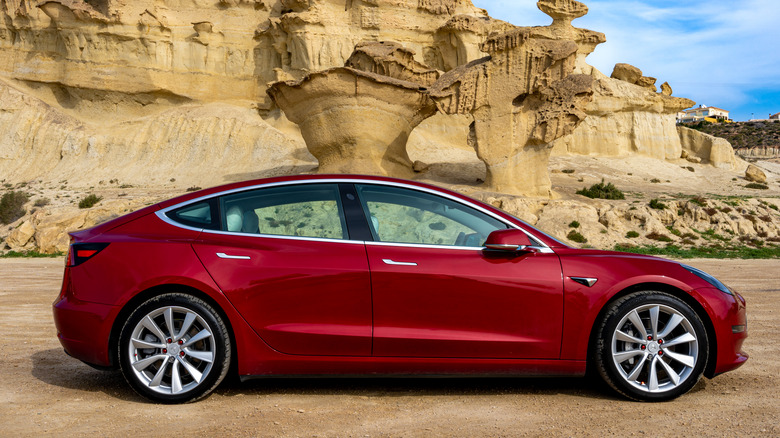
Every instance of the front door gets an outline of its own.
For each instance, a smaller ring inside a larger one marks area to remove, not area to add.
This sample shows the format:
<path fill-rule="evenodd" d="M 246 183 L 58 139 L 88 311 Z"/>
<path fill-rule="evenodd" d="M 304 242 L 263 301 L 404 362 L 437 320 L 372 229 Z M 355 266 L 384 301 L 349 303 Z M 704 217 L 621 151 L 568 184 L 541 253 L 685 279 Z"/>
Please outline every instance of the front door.
<path fill-rule="evenodd" d="M 482 211 L 442 197 L 409 189 L 370 185 L 358 185 L 358 192 L 371 224 L 374 242 L 366 243 L 371 275 L 374 321 L 374 355 L 399 357 L 506 358 L 551 359 L 560 356 L 563 300 L 561 268 L 558 257 L 552 252 L 521 254 L 492 253 L 484 250 L 482 246 L 488 234 L 507 225 Z"/>

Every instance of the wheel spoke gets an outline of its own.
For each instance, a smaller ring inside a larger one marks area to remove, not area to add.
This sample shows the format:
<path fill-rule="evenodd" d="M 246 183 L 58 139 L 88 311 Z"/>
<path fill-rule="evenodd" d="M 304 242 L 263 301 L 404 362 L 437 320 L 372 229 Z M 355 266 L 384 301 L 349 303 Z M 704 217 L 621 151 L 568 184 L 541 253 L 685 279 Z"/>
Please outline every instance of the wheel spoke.
<path fill-rule="evenodd" d="M 618 341 L 622 341 L 631 343 L 640 344 L 646 344 L 647 342 L 646 340 L 640 339 L 627 334 L 619 330 L 616 333 L 616 338 Z"/>
<path fill-rule="evenodd" d="M 196 350 L 184 349 L 185 353 L 189 356 L 209 363 L 213 363 L 213 353 L 208 351 L 200 351 Z"/>
<path fill-rule="evenodd" d="M 628 316 L 629 321 L 634 325 L 637 330 L 639 330 L 643 338 L 647 339 L 647 331 L 643 323 L 636 310 L 633 310 Z"/>
<path fill-rule="evenodd" d="M 204 329 L 188 340 L 182 345 L 182 348 L 185 348 L 204 339 L 208 338 L 212 336 L 210 332 L 208 330 Z"/>
<path fill-rule="evenodd" d="M 149 384 L 150 387 L 158 387 L 160 384 L 164 375 L 169 362 L 169 358 L 166 358 L 163 362 L 152 380 Z"/>
<path fill-rule="evenodd" d="M 638 377 L 645 365 L 648 354 L 649 353 L 645 352 L 642 357 L 636 364 L 629 375 L 628 374 L 627 379 L 632 381 L 636 381 Z"/>
<path fill-rule="evenodd" d="M 664 350 L 665 352 L 665 356 L 683 364 L 684 365 L 693 368 L 696 360 L 695 357 L 691 356 Z"/>
<path fill-rule="evenodd" d="M 151 365 L 161 360 L 166 360 L 168 356 L 163 354 L 159 354 L 137 361 L 131 365 L 138 371 L 143 371 Z"/>
<path fill-rule="evenodd" d="M 666 348 L 677 345 L 686 343 L 695 342 L 697 338 L 690 333 L 686 333 L 674 339 L 665 342 L 663 345 Z"/>
<path fill-rule="evenodd" d="M 173 317 L 173 308 L 169 307 L 164 312 L 165 321 L 168 331 L 168 337 L 173 338 L 175 334 L 174 322 Z"/>
<path fill-rule="evenodd" d="M 629 351 L 626 351 L 612 354 L 614 358 L 617 363 L 621 363 L 634 357 L 645 354 L 645 352 L 641 350 L 633 350 Z"/>
<path fill-rule="evenodd" d="M 185 335 L 190 328 L 192 324 L 196 319 L 196 315 L 193 313 L 187 313 L 181 327 L 180 331 L 175 336 L 174 340 L 177 341 Z"/>
<path fill-rule="evenodd" d="M 156 336 L 157 336 L 160 341 L 164 341 L 166 338 L 164 334 L 155 322 L 151 319 L 148 314 L 142 321 L 142 325 L 150 331 Z"/>
<path fill-rule="evenodd" d="M 133 338 L 131 340 L 134 346 L 139 349 L 160 349 L 165 348 L 165 344 L 149 342 L 139 339 Z"/>
<path fill-rule="evenodd" d="M 654 339 L 658 340 L 658 324 L 660 308 L 659 306 L 655 306 L 649 309 L 651 328 L 651 333 Z"/>
<path fill-rule="evenodd" d="M 649 374 L 648 389 L 651 391 L 656 391 L 659 386 L 658 382 L 657 369 L 657 362 L 660 360 L 658 356 L 655 356 L 651 361 Z"/>
<path fill-rule="evenodd" d="M 192 365 L 182 357 L 176 357 L 177 361 L 183 365 L 187 371 L 197 383 L 201 383 L 200 382 L 203 376 L 201 372 L 199 371 Z"/>
<path fill-rule="evenodd" d="M 674 385 L 675 386 L 679 385 L 680 381 L 680 375 L 668 364 L 663 360 L 659 358 L 658 362 L 661 364 L 668 375 L 671 379 Z"/>
<path fill-rule="evenodd" d="M 684 319 L 683 317 L 677 314 L 672 314 L 672 315 L 669 321 L 662 332 L 658 334 L 658 339 L 662 339 L 669 335 Z"/>
<path fill-rule="evenodd" d="M 174 360 L 172 366 L 171 387 L 171 391 L 174 395 L 182 390 L 181 379 L 179 369 L 179 361 Z"/>

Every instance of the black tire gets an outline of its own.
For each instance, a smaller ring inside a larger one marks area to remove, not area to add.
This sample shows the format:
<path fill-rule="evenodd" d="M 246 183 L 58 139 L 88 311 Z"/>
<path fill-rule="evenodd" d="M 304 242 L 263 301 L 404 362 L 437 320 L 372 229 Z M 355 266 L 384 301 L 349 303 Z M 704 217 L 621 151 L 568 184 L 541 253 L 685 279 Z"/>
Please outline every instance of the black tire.
<path fill-rule="evenodd" d="M 699 381 L 709 358 L 709 342 L 706 329 L 695 311 L 681 299 L 667 293 L 654 291 L 643 291 L 628 295 L 610 304 L 605 315 L 597 327 L 594 355 L 596 369 L 607 384 L 624 396 L 637 401 L 667 401 L 686 393 Z M 656 326 L 654 335 L 652 324 L 654 318 Z"/>
<path fill-rule="evenodd" d="M 124 323 L 117 346 L 120 366 L 126 380 L 137 393 L 153 401 L 167 404 L 193 402 L 210 394 L 224 379 L 230 367 L 232 345 L 227 327 L 218 312 L 206 302 L 190 295 L 178 293 L 167 293 L 149 299 L 136 308 Z M 173 331 L 168 326 L 168 320 L 173 325 Z"/>

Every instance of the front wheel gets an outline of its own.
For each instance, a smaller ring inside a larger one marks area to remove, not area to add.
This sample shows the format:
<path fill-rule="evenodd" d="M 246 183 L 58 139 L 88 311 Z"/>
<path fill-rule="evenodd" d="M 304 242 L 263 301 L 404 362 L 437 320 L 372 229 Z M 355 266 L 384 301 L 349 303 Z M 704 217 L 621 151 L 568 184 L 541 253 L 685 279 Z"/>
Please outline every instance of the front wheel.
<path fill-rule="evenodd" d="M 119 360 L 124 377 L 137 393 L 154 401 L 165 403 L 181 403 L 194 401 L 208 395 L 224 378 L 229 368 L 231 356 L 231 343 L 227 328 L 219 314 L 207 303 L 190 295 L 171 293 L 151 298 L 133 311 L 123 326 L 118 346 Z"/>
<path fill-rule="evenodd" d="M 632 399 L 642 401 L 664 401 L 673 399 L 689 391 L 700 379 L 709 356 L 709 343 L 706 331 L 699 317 L 691 307 L 677 297 L 661 292 L 644 291 L 632 294 L 618 300 L 610 306 L 598 330 L 595 351 L 595 363 L 602 377 L 613 389 Z"/>

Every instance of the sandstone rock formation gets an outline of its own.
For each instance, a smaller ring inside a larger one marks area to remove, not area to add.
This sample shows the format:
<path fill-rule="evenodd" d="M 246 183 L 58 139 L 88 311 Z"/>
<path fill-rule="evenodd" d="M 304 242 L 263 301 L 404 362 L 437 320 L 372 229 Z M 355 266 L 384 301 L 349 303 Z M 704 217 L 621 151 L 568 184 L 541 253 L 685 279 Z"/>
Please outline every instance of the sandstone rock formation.
<path fill-rule="evenodd" d="M 274 69 L 280 69 L 300 80 L 310 73 L 344 65 L 357 44 L 367 41 L 395 41 L 417 53 L 417 61 L 437 69 L 449 69 L 482 56 L 476 49 L 480 41 L 474 41 L 474 35 L 483 36 L 503 23 L 488 17 L 485 11 L 474 7 L 469 0 L 342 0 L 315 0 L 311 1 L 277 0 L 266 21 L 260 21 L 255 35 L 257 73 L 266 83 L 280 80 L 274 74 Z M 446 28 L 451 20 L 481 24 L 449 32 L 453 25 L 439 33 L 440 28 Z"/>
<path fill-rule="evenodd" d="M 750 181 L 762 184 L 766 184 L 767 180 L 766 174 L 760 169 L 756 166 L 751 164 L 747 168 L 745 174 L 745 178 Z"/>
<path fill-rule="evenodd" d="M 470 114 L 474 115 L 473 139 L 477 155 L 487 166 L 486 185 L 493 190 L 536 196 L 551 196 L 551 187 L 547 166 L 553 141 L 571 133 L 585 116 L 582 110 L 592 94 L 592 79 L 585 75 L 572 75 L 576 60 L 577 46 L 574 42 L 550 40 L 534 28 L 523 28 L 487 39 L 481 50 L 490 53 L 489 57 L 448 72 L 434 86 L 431 93 L 441 111 L 448 114 Z"/>
<path fill-rule="evenodd" d="M 411 177 L 413 164 L 408 155 L 406 148 L 408 138 L 412 130 L 421 122 L 435 113 L 436 107 L 418 84 L 349 68 L 336 68 L 308 75 L 300 81 L 275 83 L 268 92 L 283 110 L 288 118 L 299 125 L 309 151 L 319 160 L 319 173 L 362 173 Z"/>
<path fill-rule="evenodd" d="M 741 172 L 746 164 L 734 159 L 727 145 L 675 129 L 674 113 L 694 103 L 674 97 L 667 83 L 656 93 L 654 79 L 637 74 L 620 79 L 609 78 L 586 63 L 586 57 L 607 38 L 601 33 L 574 27 L 571 21 L 587 13 L 587 6 L 570 0 L 541 0 L 537 6 L 553 18 L 553 24 L 517 32 L 514 25 L 493 19 L 468 0 L 7 0 L 0 2 L 0 132 L 0 178 L 6 183 L 35 183 L 55 192 L 66 185 L 74 201 L 88 188 L 110 180 L 117 187 L 132 185 L 167 196 L 191 186 L 205 186 L 249 178 L 312 171 L 318 160 L 307 151 L 304 136 L 322 145 L 328 154 L 349 156 L 349 141 L 384 148 L 386 153 L 372 152 L 364 170 L 412 177 L 412 171 L 436 173 L 438 181 L 473 186 L 486 172 L 469 142 L 489 166 L 488 183 L 503 190 L 549 196 L 545 164 L 551 140 L 578 127 L 554 142 L 553 154 L 622 157 L 638 155 L 673 161 L 681 157 Z M 280 112 L 266 92 L 270 82 L 289 82 L 276 88 L 344 89 L 339 111 L 360 122 L 336 131 L 320 117 L 309 117 L 308 128 L 299 128 Z M 79 219 L 86 212 L 58 204 L 27 216 L 1 234 L 13 248 L 63 248 L 68 228 L 86 227 L 93 222 Z M 495 83 L 485 89 L 481 71 L 508 84 L 510 77 L 490 63 L 502 62 L 520 72 L 524 61 L 511 57 L 516 52 L 555 61 L 563 70 L 537 69 L 542 73 L 521 90 Z M 461 115 L 430 117 L 409 134 L 414 125 L 434 110 L 422 88 L 436 88 L 440 107 Z M 451 93 L 463 81 L 481 85 L 475 92 L 456 96 Z M 489 106 L 476 105 L 501 88 L 517 95 L 490 98 Z M 524 41 L 517 48 L 502 41 L 497 35 L 514 35 Z M 592 77 L 593 98 L 587 105 L 586 79 Z M 489 134 L 485 128 L 499 124 L 500 134 Z M 448 81 L 433 85 L 445 71 Z M 750 153 L 777 154 L 771 148 Z M 372 124 L 366 113 L 385 122 Z M 123 212 L 124 207 L 107 203 L 107 207 Z"/>
<path fill-rule="evenodd" d="M 724 169 L 729 170 L 735 170 L 741 165 L 741 161 L 737 158 L 731 145 L 724 139 L 706 134 L 686 127 L 679 126 L 677 127 L 682 146 L 683 154 L 682 158 L 698 158 L 700 162 Z"/>

